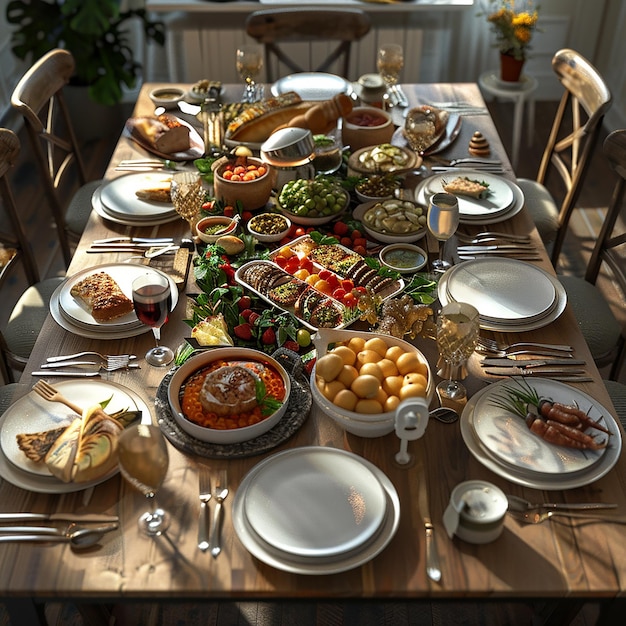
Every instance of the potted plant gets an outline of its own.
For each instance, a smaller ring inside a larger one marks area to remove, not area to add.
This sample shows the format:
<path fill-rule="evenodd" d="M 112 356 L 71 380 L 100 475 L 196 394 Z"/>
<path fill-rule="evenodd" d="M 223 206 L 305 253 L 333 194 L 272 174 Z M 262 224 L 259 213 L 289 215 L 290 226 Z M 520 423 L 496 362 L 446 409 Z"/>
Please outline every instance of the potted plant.
<path fill-rule="evenodd" d="M 124 23 L 133 18 L 140 19 L 147 40 L 152 40 L 161 45 L 165 42 L 164 23 L 150 20 L 145 9 L 120 9 L 121 0 L 9 0 L 6 11 L 7 21 L 16 27 L 12 35 L 12 50 L 17 58 L 34 62 L 53 48 L 64 48 L 71 52 L 76 61 L 76 72 L 74 84 L 88 86 L 90 99 L 104 105 L 114 105 L 122 100 L 124 86 L 132 88 L 142 67 L 134 58 Z"/>
<path fill-rule="evenodd" d="M 487 14 L 487 20 L 496 36 L 495 46 L 500 50 L 501 70 L 501 80 L 515 82 L 519 80 L 529 47 L 533 32 L 536 28 L 538 13 L 531 0 L 489 0 L 489 10 Z"/>

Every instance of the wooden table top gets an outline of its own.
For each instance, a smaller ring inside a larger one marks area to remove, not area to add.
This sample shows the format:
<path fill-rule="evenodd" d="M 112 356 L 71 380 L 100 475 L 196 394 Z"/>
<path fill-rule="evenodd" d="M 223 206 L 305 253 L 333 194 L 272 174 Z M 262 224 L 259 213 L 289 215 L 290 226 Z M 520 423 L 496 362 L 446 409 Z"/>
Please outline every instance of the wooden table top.
<path fill-rule="evenodd" d="M 447 536 L 441 518 L 455 484 L 472 479 L 485 479 L 505 491 L 533 500 L 614 502 L 626 511 L 626 461 L 622 457 L 607 475 L 587 486 L 560 492 L 523 488 L 490 471 L 474 458 L 462 440 L 459 423 L 449 426 L 431 419 L 423 439 L 409 443 L 409 452 L 424 460 L 424 476 L 415 464 L 402 468 L 393 461 L 400 444 L 395 434 L 367 440 L 346 433 L 315 407 L 299 431 L 273 452 L 245 459 L 207 460 L 182 453 L 169 444 L 170 467 L 158 501 L 171 513 L 172 524 L 166 536 L 151 540 L 139 534 L 136 521 L 145 504 L 142 496 L 118 476 L 97 486 L 87 503 L 82 492 L 58 495 L 28 492 L 3 479 L 0 485 L 0 511 L 45 511 L 103 512 L 120 515 L 121 529 L 106 536 L 98 548 L 78 553 L 63 545 L 0 544 L 0 597 L 50 598 L 58 597 L 109 602 L 118 599 L 185 599 L 378 598 L 382 599 L 505 598 L 610 598 L 626 592 L 626 526 L 597 524 L 573 527 L 568 522 L 521 526 L 508 516 L 502 536 L 494 543 L 476 546 Z M 245 549 L 232 528 L 232 502 L 242 479 L 253 466 L 272 453 L 298 446 L 326 446 L 352 451 L 377 465 L 389 478 L 398 492 L 401 508 L 399 529 L 384 551 L 362 567 L 339 574 L 315 576 L 286 573 L 260 562 Z M 208 463 L 214 472 L 227 468 L 231 493 L 225 503 L 224 550 L 217 560 L 196 548 L 199 461 Z M 30 374 L 51 355 L 90 350 L 112 353 L 127 352 L 142 355 L 153 344 L 150 332 L 135 338 L 105 341 L 80 337 L 64 330 L 48 317 L 21 382 L 25 393 L 36 380 Z M 105 222 L 93 213 L 71 265 L 68 275 L 98 264 L 125 261 L 129 254 L 88 255 L 84 252 L 92 240 L 117 235 L 189 235 L 182 221 L 154 227 L 134 228 Z M 594 376 L 594 382 L 576 385 L 606 406 L 612 406 L 569 307 L 553 324 L 525 335 L 530 339 L 572 344 Z M 465 117 L 460 136 L 441 156 L 464 157 L 473 131 L 480 130 L 490 142 L 494 157 L 503 159 L 510 177 L 514 175 L 489 114 Z M 476 84 L 405 85 L 411 103 L 460 99 L 485 106 Z M 426 577 L 423 528 L 417 494 L 427 488 L 443 576 L 439 584 Z M 150 405 L 167 370 L 149 367 L 140 358 L 141 370 L 116 372 L 105 379 L 127 386 Z M 185 319 L 185 300 L 184 296 L 162 331 L 162 341 L 175 348 L 189 332 Z M 112 168 L 120 159 L 149 156 L 126 137 L 121 137 L 106 176 L 118 175 Z M 525 210 L 498 226 L 506 231 L 530 233 L 538 244 L 539 240 Z M 156 85 L 148 84 L 143 86 L 135 111 L 139 115 L 153 112 L 146 94 Z M 416 344 L 429 358 L 434 371 L 434 342 L 418 339 Z M 473 392 L 486 385 L 473 368 L 467 385 Z M 225 86 L 225 100 L 239 98 L 241 86 Z M 552 272 L 547 256 L 539 265 Z"/>

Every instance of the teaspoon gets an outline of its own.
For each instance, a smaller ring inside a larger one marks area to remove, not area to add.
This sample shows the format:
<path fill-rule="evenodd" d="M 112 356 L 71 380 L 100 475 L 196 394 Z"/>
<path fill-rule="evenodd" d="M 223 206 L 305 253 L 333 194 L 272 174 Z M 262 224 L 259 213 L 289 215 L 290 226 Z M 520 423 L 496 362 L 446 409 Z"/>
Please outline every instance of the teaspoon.
<path fill-rule="evenodd" d="M 532 503 L 520 497 L 512 495 L 507 495 L 508 507 L 509 511 L 524 512 L 540 509 L 558 509 L 581 510 L 604 509 L 610 509 L 617 508 L 617 504 L 597 503 L 575 503 L 571 504 L 563 503 Z"/>

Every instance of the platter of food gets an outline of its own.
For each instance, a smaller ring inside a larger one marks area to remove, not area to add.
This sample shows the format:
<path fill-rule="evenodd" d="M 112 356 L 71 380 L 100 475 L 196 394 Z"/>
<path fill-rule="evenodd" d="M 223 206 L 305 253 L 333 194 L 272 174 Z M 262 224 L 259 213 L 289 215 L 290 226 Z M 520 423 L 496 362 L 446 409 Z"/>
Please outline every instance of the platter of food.
<path fill-rule="evenodd" d="M 116 436 L 129 423 L 139 418 L 139 414 L 149 417 L 150 409 L 134 391 L 112 382 L 95 380 L 70 380 L 56 383 L 55 387 L 72 402 L 88 410 L 88 416 L 84 428 L 80 428 L 82 419 L 62 404 L 47 402 L 32 391 L 13 404 L 0 419 L 0 477 L 25 490 L 52 494 L 79 491 L 103 482 L 117 473 Z M 95 409 L 96 404 L 108 400 L 105 419 Z"/>
<path fill-rule="evenodd" d="M 142 147 L 158 157 L 175 161 L 189 161 L 203 157 L 205 149 L 204 141 L 196 130 L 188 122 L 170 114 L 164 114 L 157 117 L 140 117 L 128 119 L 125 126 L 125 131 L 130 138 Z"/>
<path fill-rule="evenodd" d="M 591 484 L 606 474 L 618 460 L 622 445 L 620 429 L 610 411 L 584 392 L 569 385 L 548 379 L 534 378 L 532 381 L 511 379 L 494 383 L 475 394 L 468 402 L 461 416 L 461 431 L 464 441 L 472 454 L 479 462 L 500 476 L 524 486 L 547 490 L 571 489 Z M 588 420 L 579 427 L 576 441 L 585 443 L 572 443 L 571 437 L 564 437 L 559 429 L 546 433 L 547 427 L 540 408 L 531 406 L 531 413 L 537 412 L 538 416 L 528 420 L 531 426 L 536 419 L 543 423 L 529 427 L 524 417 L 502 406 L 501 402 L 507 399 L 507 391 L 524 384 L 541 399 L 563 405 L 571 416 L 577 407 L 604 430 L 592 428 Z"/>
<path fill-rule="evenodd" d="M 383 299 L 393 296 L 404 288 L 404 280 L 382 276 L 377 270 L 370 267 L 360 255 L 339 244 L 318 244 L 307 234 L 273 252 L 268 260 L 251 261 L 241 266 L 235 274 L 235 279 L 269 303 L 291 313 L 310 329 L 327 328 L 344 328 L 357 319 L 358 315 L 346 302 L 345 297 L 354 288 L 365 287 Z"/>

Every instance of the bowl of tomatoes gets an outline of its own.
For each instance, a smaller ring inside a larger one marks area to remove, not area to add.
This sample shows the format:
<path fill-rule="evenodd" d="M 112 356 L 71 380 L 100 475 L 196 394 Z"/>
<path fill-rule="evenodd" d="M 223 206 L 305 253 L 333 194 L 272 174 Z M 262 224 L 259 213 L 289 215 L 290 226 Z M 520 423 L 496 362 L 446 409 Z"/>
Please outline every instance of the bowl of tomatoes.
<path fill-rule="evenodd" d="M 233 156 L 229 155 L 217 160 L 212 166 L 214 177 L 214 194 L 216 199 L 221 201 L 225 205 L 237 206 L 239 202 L 243 210 L 252 211 L 266 206 L 270 198 L 276 177 L 274 168 L 257 158 L 248 156 Z"/>

